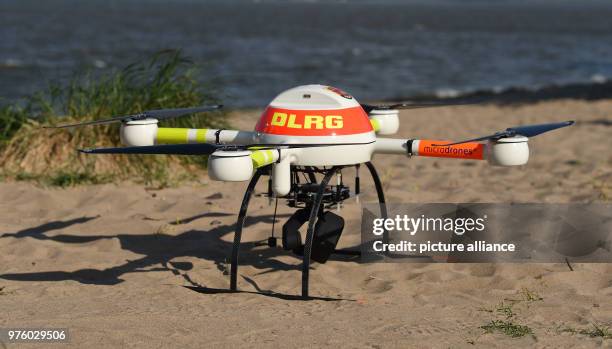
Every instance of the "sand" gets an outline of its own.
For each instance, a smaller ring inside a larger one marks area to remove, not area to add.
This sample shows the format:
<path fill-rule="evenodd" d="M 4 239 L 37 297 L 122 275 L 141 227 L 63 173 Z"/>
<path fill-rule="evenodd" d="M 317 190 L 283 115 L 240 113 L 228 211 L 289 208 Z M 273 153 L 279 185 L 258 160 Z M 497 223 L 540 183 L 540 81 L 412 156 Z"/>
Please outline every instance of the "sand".
<path fill-rule="evenodd" d="M 331 347 L 354 348 L 435 347 L 612 347 L 612 340 L 561 331 L 566 328 L 589 329 L 592 323 L 612 326 L 612 264 L 575 264 L 572 271 L 564 264 L 363 264 L 341 258 L 322 265 L 315 263 L 311 276 L 311 294 L 332 299 L 301 301 L 283 297 L 300 293 L 300 260 L 279 248 L 271 249 L 259 243 L 270 235 L 273 208 L 265 197 L 254 197 L 243 239 L 239 286 L 243 293 L 229 293 L 228 261 L 236 216 L 246 183 L 221 183 L 202 178 L 202 183 L 160 190 L 130 184 L 83 186 L 68 189 L 44 188 L 24 183 L 0 183 L 0 327 L 69 327 L 72 339 L 68 345 L 58 344 L 49 347 L 144 347 L 148 348 L 259 347 Z M 530 164 L 516 168 L 493 168 L 482 162 L 377 155 L 373 161 L 378 166 L 389 202 L 608 202 L 612 197 L 612 101 L 589 102 L 564 100 L 519 106 L 467 106 L 402 112 L 402 126 L 397 138 L 463 139 L 520 124 L 577 119 L 576 126 L 533 139 Z M 496 333 L 487 335 L 480 327 L 495 319 L 506 320 L 496 309 L 510 298 L 516 300 L 510 321 L 531 327 L 534 334 L 516 338 Z M 360 205 L 349 199 L 341 213 L 348 223 L 340 244 L 347 247 L 359 244 Z M 233 112 L 233 124 L 250 130 L 258 116 L 256 111 Z M 361 202 L 375 201 L 375 193 L 368 178 L 363 175 Z M 280 205 L 278 230 L 291 210 Z M 258 192 L 265 192 L 265 183 L 259 183 Z M 40 344 L 19 346 L 40 348 Z"/>

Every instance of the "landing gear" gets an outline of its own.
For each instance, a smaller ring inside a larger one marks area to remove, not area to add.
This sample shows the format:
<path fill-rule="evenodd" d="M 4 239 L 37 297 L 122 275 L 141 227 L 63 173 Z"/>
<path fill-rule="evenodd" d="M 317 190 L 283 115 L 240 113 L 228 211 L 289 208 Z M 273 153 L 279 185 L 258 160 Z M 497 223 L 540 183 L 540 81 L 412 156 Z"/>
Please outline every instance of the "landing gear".
<path fill-rule="evenodd" d="M 307 168 L 294 170 L 293 175 L 298 176 L 302 172 L 309 179 L 309 183 L 300 184 L 297 182 L 288 197 L 289 204 L 293 207 L 299 207 L 304 203 L 306 210 L 310 210 L 305 243 L 295 252 L 302 252 L 303 257 L 302 268 L 302 297 L 306 299 L 309 295 L 309 276 L 311 259 L 325 261 L 329 253 L 350 254 L 359 254 L 355 251 L 337 251 L 333 249 L 343 227 L 343 221 L 341 217 L 335 215 L 326 217 L 323 212 L 324 208 L 339 204 L 348 197 L 348 188 L 341 183 L 333 186 L 328 185 L 332 177 L 343 167 L 336 166 L 328 169 Z M 261 168 L 256 171 L 249 183 L 242 202 L 236 226 L 232 250 L 231 263 L 230 290 L 237 290 L 238 257 L 243 227 L 249 203 L 256 185 L 262 175 L 267 173 L 268 168 Z M 376 188 L 382 216 L 387 217 L 383 188 L 373 163 L 367 162 L 367 166 L 373 179 Z M 276 238 L 272 237 L 267 241 L 270 247 L 276 246 Z M 323 173 L 323 179 L 318 184 L 314 173 Z M 313 244 L 317 240 L 317 252 L 313 257 Z M 288 235 L 289 239 L 298 240 L 294 235 Z M 293 241 L 289 243 L 297 247 L 298 241 Z M 334 223 L 325 224 L 326 220 Z M 383 235 L 383 241 L 388 239 Z"/>
<path fill-rule="evenodd" d="M 232 250 L 231 263 L 230 290 L 237 291 L 237 278 L 238 260 L 239 248 L 241 241 L 243 227 L 249 203 L 256 185 L 262 174 L 266 171 L 265 168 L 259 168 L 255 173 L 251 179 L 244 195 L 236 225 L 236 232 L 235 232 Z"/>
<path fill-rule="evenodd" d="M 277 238 L 275 237 L 269 237 L 267 243 L 269 247 L 273 248 L 277 246 Z"/>
<path fill-rule="evenodd" d="M 310 262 L 314 232 L 314 228 L 317 217 L 317 215 L 323 199 L 323 195 L 328 183 L 333 175 L 340 167 L 334 167 L 330 170 L 328 170 L 320 184 L 319 188 L 311 208 L 307 231 L 306 240 L 304 246 L 304 251 L 302 269 L 302 297 L 307 299 L 309 291 L 309 274 Z"/>

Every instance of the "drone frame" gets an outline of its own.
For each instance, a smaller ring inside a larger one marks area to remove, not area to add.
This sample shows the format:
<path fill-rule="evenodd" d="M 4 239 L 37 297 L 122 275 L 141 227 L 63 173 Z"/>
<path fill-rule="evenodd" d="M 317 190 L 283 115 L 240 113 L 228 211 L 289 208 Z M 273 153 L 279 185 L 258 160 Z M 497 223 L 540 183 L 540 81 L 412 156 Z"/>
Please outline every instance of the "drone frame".
<path fill-rule="evenodd" d="M 324 191 L 332 177 L 337 171 L 349 166 L 335 166 L 328 169 L 323 170 L 324 177 L 318 184 L 318 189 L 313 203 L 310 208 L 310 213 L 305 240 L 302 267 L 302 280 L 301 295 L 303 299 L 309 299 L 309 278 L 311 259 L 311 255 L 316 223 L 319 211 L 322 206 L 322 202 Z M 267 166 L 258 168 L 251 179 L 245 192 L 240 208 L 235 231 L 231 257 L 230 286 L 230 290 L 234 291 L 238 291 L 237 282 L 239 259 L 239 252 L 244 224 L 247 214 L 249 203 L 259 179 L 268 171 Z M 365 164 L 369 171 L 373 180 L 377 193 L 380 208 L 383 218 L 387 217 L 384 192 L 382 184 L 375 167 L 369 160 Z M 386 234 L 383 234 L 383 240 L 387 239 Z"/>
<path fill-rule="evenodd" d="M 528 138 L 560 128 L 573 125 L 574 121 L 512 127 L 486 136 L 455 142 L 426 139 L 406 139 L 377 137 L 396 133 L 399 129 L 399 109 L 407 109 L 468 104 L 474 103 L 451 101 L 415 102 L 386 105 L 372 105 L 360 104 L 344 91 L 326 85 L 304 85 L 287 90 L 277 96 L 267 107 L 253 131 L 213 129 L 159 128 L 159 121 L 196 113 L 220 110 L 221 104 L 188 108 L 150 110 L 145 112 L 76 124 L 52 126 L 58 128 L 115 123 L 121 123 L 120 139 L 128 147 L 85 149 L 79 151 L 89 154 L 147 154 L 208 155 L 208 171 L 211 179 L 234 182 L 250 181 L 244 195 L 237 221 L 231 257 L 230 290 L 237 290 L 238 261 L 243 229 L 251 197 L 261 176 L 268 173 L 271 177 L 269 191 L 274 193 L 277 198 L 286 196 L 293 191 L 292 174 L 302 171 L 299 166 L 309 167 L 324 176 L 320 182 L 310 173 L 309 183 L 312 187 L 307 193 L 308 200 L 301 200 L 310 211 L 303 252 L 302 271 L 302 298 L 308 298 L 309 275 L 313 245 L 316 239 L 319 214 L 327 204 L 338 204 L 348 196 L 348 188 L 341 189 L 341 180 L 336 190 L 337 196 L 330 201 L 326 190 L 333 174 L 344 168 L 364 164 L 368 167 L 377 191 L 381 216 L 387 217 L 383 189 L 377 172 L 371 161 L 374 153 L 479 160 L 485 160 L 494 166 L 517 166 L 526 164 L 529 158 Z M 337 238 L 327 253 L 356 252 L 335 250 Z M 295 192 L 295 204 L 302 193 L 299 187 Z M 382 238 L 386 243 L 388 236 L 384 231 Z M 335 149 L 326 153 L 325 148 Z M 343 117 L 351 122 L 342 122 Z M 298 117 L 303 119 L 295 123 Z M 269 244 L 273 246 L 271 237 Z"/>

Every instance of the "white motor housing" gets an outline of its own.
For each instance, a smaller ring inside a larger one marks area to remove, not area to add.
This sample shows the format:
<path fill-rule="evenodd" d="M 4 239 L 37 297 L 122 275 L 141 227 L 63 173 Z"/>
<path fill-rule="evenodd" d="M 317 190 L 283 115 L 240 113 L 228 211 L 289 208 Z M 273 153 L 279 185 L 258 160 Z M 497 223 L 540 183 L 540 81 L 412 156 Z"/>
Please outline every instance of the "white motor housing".
<path fill-rule="evenodd" d="M 498 140 L 490 140 L 487 145 L 487 159 L 490 164 L 496 166 L 512 166 L 523 165 L 527 163 L 529 158 L 528 138 L 523 136 L 516 136 L 514 137 L 502 138 Z"/>
<path fill-rule="evenodd" d="M 283 197 L 287 195 L 290 191 L 291 187 L 291 181 L 290 162 L 288 158 L 286 158 L 281 161 L 272 165 L 272 189 L 277 197 Z"/>
<path fill-rule="evenodd" d="M 120 138 L 123 145 L 130 146 L 147 146 L 154 145 L 158 130 L 158 119 L 146 118 L 148 119 L 128 121 L 121 124 L 120 133 Z"/>
<path fill-rule="evenodd" d="M 208 173 L 210 178 L 214 180 L 235 182 L 236 181 L 248 181 L 252 176 L 254 169 L 251 157 L 251 152 L 246 150 L 218 150 L 209 156 L 208 163 Z"/>
<path fill-rule="evenodd" d="M 377 120 L 379 127 L 378 134 L 384 135 L 388 135 L 397 133 L 399 126 L 399 119 L 398 115 L 399 111 L 394 109 L 384 110 L 380 110 L 374 109 L 368 115 L 371 120 Z"/>

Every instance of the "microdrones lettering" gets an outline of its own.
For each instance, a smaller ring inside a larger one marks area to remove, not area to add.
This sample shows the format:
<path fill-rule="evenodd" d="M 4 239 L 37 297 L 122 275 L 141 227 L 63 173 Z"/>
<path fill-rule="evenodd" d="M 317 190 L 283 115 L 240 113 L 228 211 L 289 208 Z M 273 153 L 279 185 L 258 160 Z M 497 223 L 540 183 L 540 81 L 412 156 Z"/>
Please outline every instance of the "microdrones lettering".
<path fill-rule="evenodd" d="M 447 147 L 442 146 L 434 147 L 430 146 L 426 146 L 424 147 L 424 151 L 425 153 L 434 154 L 449 154 L 461 156 L 461 155 L 466 156 L 468 156 L 474 154 L 474 150 L 472 149 L 459 148 L 450 146 L 445 146 Z"/>

